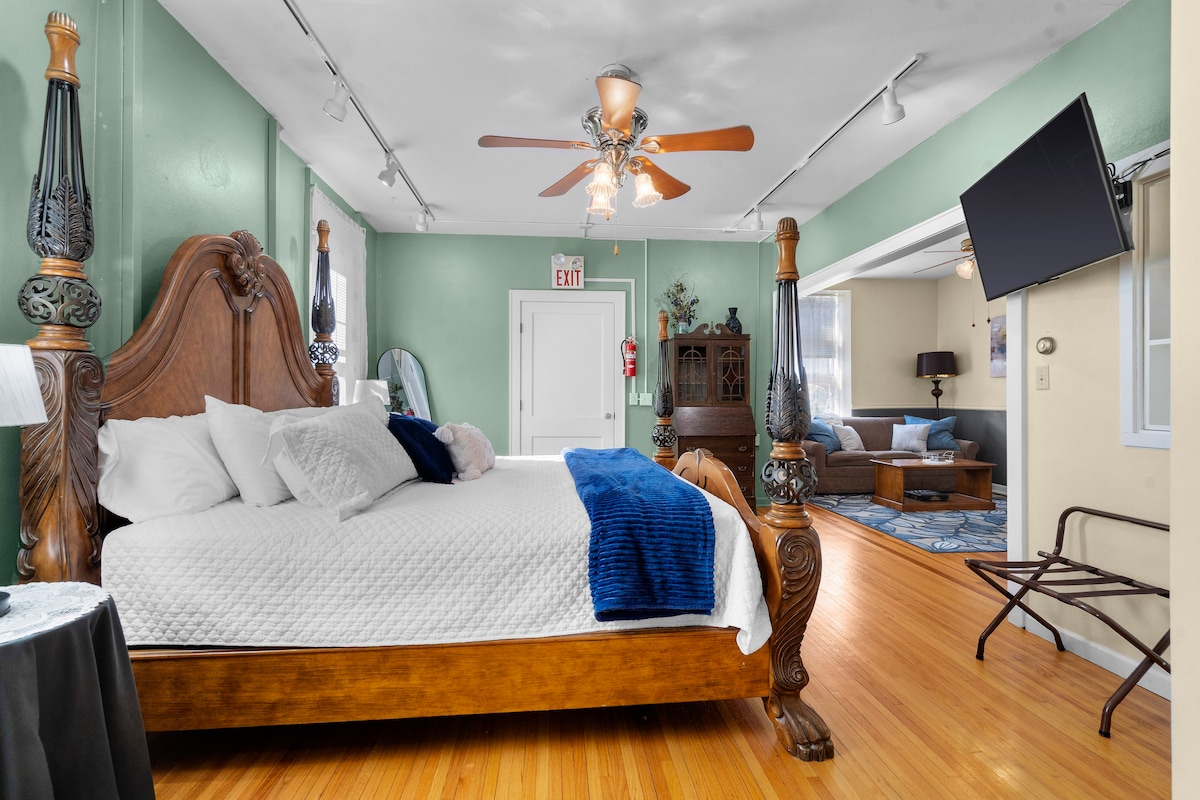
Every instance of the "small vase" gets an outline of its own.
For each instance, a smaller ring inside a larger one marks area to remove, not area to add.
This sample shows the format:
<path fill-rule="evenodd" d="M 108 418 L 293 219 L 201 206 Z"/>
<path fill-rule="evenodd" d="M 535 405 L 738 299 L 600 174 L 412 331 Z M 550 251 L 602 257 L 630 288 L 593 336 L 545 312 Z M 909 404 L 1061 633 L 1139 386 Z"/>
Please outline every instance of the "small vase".
<path fill-rule="evenodd" d="M 677 325 L 677 333 L 681 334 L 685 334 L 689 333 L 687 323 L 679 322 Z"/>
<path fill-rule="evenodd" d="M 725 323 L 725 325 L 731 333 L 738 334 L 742 334 L 742 324 L 736 315 L 737 311 L 737 307 L 729 307 L 728 310 L 729 314 Z"/>

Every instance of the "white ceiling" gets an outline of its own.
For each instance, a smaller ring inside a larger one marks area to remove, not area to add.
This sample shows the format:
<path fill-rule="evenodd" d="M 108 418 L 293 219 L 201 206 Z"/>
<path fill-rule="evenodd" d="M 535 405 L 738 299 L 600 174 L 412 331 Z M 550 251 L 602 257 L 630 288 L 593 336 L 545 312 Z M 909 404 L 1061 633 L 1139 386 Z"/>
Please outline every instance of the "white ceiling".
<path fill-rule="evenodd" d="M 353 0 L 163 0 L 162 4 L 280 124 L 283 140 L 379 232 L 413 231 L 421 205 L 402 178 L 390 190 L 376 179 L 385 162 L 384 150 L 353 106 L 341 124 L 320 110 L 334 88 L 326 58 L 335 66 L 434 217 L 429 232 L 635 239 L 761 241 L 783 215 L 803 222 L 1122 5 L 1126 0 L 764 0 L 671 2 L 534 0 L 524 2 Z M 654 157 L 656 165 L 693 187 L 684 196 L 643 209 L 633 208 L 631 181 L 621 190 L 611 221 L 587 217 L 583 182 L 560 198 L 540 198 L 537 194 L 576 167 L 590 152 L 552 149 L 482 149 L 476 143 L 481 134 L 572 140 L 586 139 L 579 118 L 598 102 L 594 79 L 605 64 L 626 64 L 643 87 L 638 104 L 650 117 L 645 135 L 680 133 L 749 124 L 757 137 L 751 152 L 664 153 Z M 799 163 L 918 53 L 923 59 L 896 84 L 907 118 L 884 127 L 877 99 L 810 162 L 785 181 Z M 769 194 L 761 206 L 766 231 L 750 231 L 749 213 Z M 292 9 L 305 21 L 316 42 L 307 38 Z M 925 265 L 941 259 L 920 253 Z"/>

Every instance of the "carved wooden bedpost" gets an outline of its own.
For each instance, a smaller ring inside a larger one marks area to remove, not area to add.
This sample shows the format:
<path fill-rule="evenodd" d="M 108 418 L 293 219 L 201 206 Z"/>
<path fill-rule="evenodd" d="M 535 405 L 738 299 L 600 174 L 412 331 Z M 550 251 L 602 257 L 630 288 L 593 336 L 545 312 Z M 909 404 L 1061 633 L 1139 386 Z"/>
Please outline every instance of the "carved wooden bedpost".
<path fill-rule="evenodd" d="M 652 431 L 652 440 L 657 447 L 652 460 L 668 469 L 674 469 L 676 462 L 674 448 L 677 437 L 672 421 L 674 410 L 673 390 L 670 377 L 668 326 L 668 313 L 661 309 L 658 316 L 659 328 L 658 338 L 659 346 L 659 367 L 658 380 L 653 398 L 653 408 L 658 420 Z"/>
<path fill-rule="evenodd" d="M 333 365 L 338 359 L 339 351 L 332 338 L 336 325 L 336 315 L 331 283 L 328 239 L 330 230 L 327 221 L 323 219 L 317 222 L 318 240 L 317 271 L 311 313 L 311 325 L 316 338 L 309 348 L 309 354 L 318 374 L 329 383 L 331 405 L 339 405 L 339 394 L 335 371 Z"/>
<path fill-rule="evenodd" d="M 830 731 L 819 715 L 799 697 L 809 679 L 801 657 L 801 645 L 817 596 L 821 574 L 820 541 L 804 505 L 816 488 L 815 472 L 801 445 L 811 423 L 806 377 L 803 369 L 797 310 L 795 253 L 799 236 L 795 219 L 785 218 L 779 221 L 776 236 L 780 256 L 776 277 L 778 292 L 772 367 L 767 390 L 765 424 L 773 443 L 770 458 L 761 471 L 762 485 L 772 501 L 760 531 L 777 557 L 778 570 L 767 570 L 766 600 L 772 611 L 771 661 L 772 671 L 770 695 L 766 699 L 767 709 L 790 753 L 806 761 L 821 761 L 834 755 Z"/>
<path fill-rule="evenodd" d="M 99 583 L 100 542 L 95 497 L 97 466 L 96 439 L 104 372 L 84 331 L 98 320 L 101 299 L 87 279 L 82 262 L 92 255 L 94 239 L 91 205 L 84 172 L 75 55 L 80 42 L 74 21 L 62 12 L 52 12 L 45 26 L 51 58 L 45 74 L 48 90 L 38 172 L 33 179 L 27 231 L 28 244 L 41 261 L 40 271 L 23 284 L 17 300 L 22 315 L 40 328 L 30 345 L 41 386 L 48 422 L 21 430 L 20 520 L 21 548 L 18 554 L 18 572 L 22 582 L 75 580 Z"/>

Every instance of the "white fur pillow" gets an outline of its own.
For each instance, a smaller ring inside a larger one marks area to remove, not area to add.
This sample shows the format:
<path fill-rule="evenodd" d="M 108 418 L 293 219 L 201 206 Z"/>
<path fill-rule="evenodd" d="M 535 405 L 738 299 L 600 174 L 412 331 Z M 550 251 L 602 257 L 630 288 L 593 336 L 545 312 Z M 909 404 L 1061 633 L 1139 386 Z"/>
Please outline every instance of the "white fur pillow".
<path fill-rule="evenodd" d="M 927 448 L 927 441 L 931 425 L 925 424 L 894 424 L 893 429 L 892 442 L 891 446 L 893 450 L 899 450 L 917 452 L 924 452 Z"/>
<path fill-rule="evenodd" d="M 172 515 L 199 512 L 237 495 L 237 488 L 226 470 L 210 436 L 205 414 L 163 418 L 115 419 L 107 421 L 98 431 L 99 469 L 97 496 L 101 504 L 112 512 L 135 522 Z"/>
<path fill-rule="evenodd" d="M 436 429 L 434 434 L 437 439 L 446 445 L 456 472 L 461 481 L 472 480 L 481 477 L 482 473 L 495 466 L 495 455 L 491 444 L 484 434 L 475 426 L 465 423 L 461 425 L 448 423 Z"/>
<path fill-rule="evenodd" d="M 415 466 L 405 450 L 387 428 L 387 411 L 377 400 L 373 399 L 341 408 L 327 414 L 307 419 L 281 416 L 272 423 L 266 457 L 270 459 L 293 495 L 303 504 L 324 507 L 342 521 L 368 507 L 379 497 L 396 486 L 418 476 Z"/>
<path fill-rule="evenodd" d="M 861 437 L 853 427 L 836 424 L 830 424 L 833 430 L 837 436 L 841 444 L 843 450 L 850 451 L 861 451 L 865 450 Z"/>
<path fill-rule="evenodd" d="M 209 433 L 225 467 L 246 504 L 254 506 L 270 506 L 290 498 L 292 494 L 272 463 L 264 460 L 272 422 L 283 415 L 302 419 L 330 412 L 333 408 L 321 407 L 306 407 L 267 412 L 245 405 L 231 404 L 210 396 L 205 396 Z"/>

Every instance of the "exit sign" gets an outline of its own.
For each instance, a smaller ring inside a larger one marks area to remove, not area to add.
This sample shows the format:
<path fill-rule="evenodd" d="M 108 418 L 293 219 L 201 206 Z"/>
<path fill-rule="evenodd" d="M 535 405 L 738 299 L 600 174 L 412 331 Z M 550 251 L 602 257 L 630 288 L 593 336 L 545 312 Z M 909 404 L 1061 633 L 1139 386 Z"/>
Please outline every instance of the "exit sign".
<path fill-rule="evenodd" d="M 584 284 L 584 259 L 580 256 L 568 256 L 557 254 L 551 259 L 552 281 L 552 288 L 557 289 L 582 289 Z"/>

